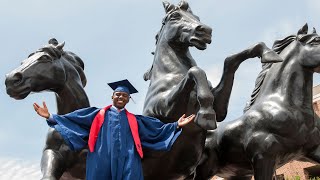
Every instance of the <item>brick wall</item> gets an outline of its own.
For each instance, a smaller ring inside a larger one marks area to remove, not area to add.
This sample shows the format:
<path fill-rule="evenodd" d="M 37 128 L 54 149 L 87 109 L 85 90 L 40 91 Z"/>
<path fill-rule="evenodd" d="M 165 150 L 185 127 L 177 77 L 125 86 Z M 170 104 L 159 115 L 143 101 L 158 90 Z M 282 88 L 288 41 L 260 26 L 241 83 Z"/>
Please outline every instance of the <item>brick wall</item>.
<path fill-rule="evenodd" d="M 298 179 L 295 177 L 299 177 L 300 179 L 301 180 L 305 180 L 309 179 L 308 177 L 308 173 L 303 169 L 314 166 L 315 164 L 307 162 L 291 161 L 293 162 L 290 162 L 280 168 L 277 169 L 276 172 L 277 175 L 281 175 L 283 174 L 285 179 Z"/>

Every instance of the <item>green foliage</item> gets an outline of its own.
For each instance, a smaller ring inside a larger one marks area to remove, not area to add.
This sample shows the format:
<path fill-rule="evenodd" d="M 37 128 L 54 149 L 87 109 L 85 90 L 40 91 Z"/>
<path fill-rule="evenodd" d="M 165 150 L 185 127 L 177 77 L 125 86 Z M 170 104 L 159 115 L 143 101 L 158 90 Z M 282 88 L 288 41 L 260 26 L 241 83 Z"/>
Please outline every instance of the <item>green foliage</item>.
<path fill-rule="evenodd" d="M 309 180 L 320 180 L 320 177 L 311 177 L 313 178 L 309 178 Z"/>

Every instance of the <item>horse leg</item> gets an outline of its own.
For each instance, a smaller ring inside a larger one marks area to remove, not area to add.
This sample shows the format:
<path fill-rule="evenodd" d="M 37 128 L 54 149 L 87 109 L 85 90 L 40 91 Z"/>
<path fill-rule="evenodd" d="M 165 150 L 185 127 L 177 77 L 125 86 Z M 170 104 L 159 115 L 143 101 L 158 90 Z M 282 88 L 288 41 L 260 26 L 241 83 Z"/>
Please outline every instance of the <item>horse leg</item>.
<path fill-rule="evenodd" d="M 227 112 L 228 105 L 233 85 L 234 79 L 234 75 L 236 71 L 242 62 L 250 58 L 261 57 L 261 62 L 265 63 L 268 62 L 281 62 L 282 60 L 280 56 L 270 49 L 262 42 L 259 43 L 241 52 L 230 56 L 225 59 L 223 73 L 221 79 L 219 83 L 216 87 L 211 89 L 211 91 L 215 98 L 214 104 L 213 106 L 217 114 L 216 119 L 219 122 L 225 119 Z"/>
<path fill-rule="evenodd" d="M 194 180 L 200 180 L 211 179 L 216 173 L 218 169 L 218 160 L 219 162 L 218 156 L 214 150 L 206 148 L 202 156 L 199 164 L 196 168 L 195 177 L 194 175 Z"/>
<path fill-rule="evenodd" d="M 41 170 L 43 174 L 43 176 L 41 180 L 56 180 L 60 179 L 60 178 L 66 169 L 67 163 L 66 165 L 67 162 L 64 157 L 66 156 L 66 154 L 63 149 L 67 149 L 65 148 L 60 148 L 62 147 L 64 142 L 62 138 L 58 132 L 51 128 L 50 127 L 48 134 L 47 133 L 46 145 L 43 152 L 41 160 Z"/>
<path fill-rule="evenodd" d="M 312 148 L 308 149 L 307 151 L 306 158 L 307 158 L 309 162 L 310 160 L 315 162 L 319 164 L 320 164 L 320 147 L 319 142 L 320 136 L 319 132 L 320 128 L 320 118 L 315 112 L 314 114 L 314 118 L 315 128 L 309 132 L 311 138 L 308 143 L 308 144 L 313 145 Z"/>
<path fill-rule="evenodd" d="M 272 180 L 275 168 L 275 159 L 272 157 L 264 156 L 260 154 L 257 154 L 253 159 L 254 178 L 256 180 Z"/>
<path fill-rule="evenodd" d="M 317 163 L 320 164 L 320 147 L 319 145 L 317 146 L 310 152 L 305 156 L 308 158 L 308 159 Z"/>
<path fill-rule="evenodd" d="M 51 149 L 48 149 L 44 150 L 41 161 L 41 170 L 43 174 L 43 178 L 42 176 L 41 180 L 57 180 L 62 176 L 63 172 L 63 170 L 57 167 L 59 167 L 63 166 L 62 159 L 61 155 Z"/>
<path fill-rule="evenodd" d="M 169 105 L 174 104 L 178 106 L 181 101 L 186 101 L 190 95 L 190 93 L 196 85 L 196 94 L 198 103 L 200 108 L 195 117 L 195 122 L 201 127 L 206 130 L 211 129 L 216 129 L 215 112 L 213 108 L 213 103 L 214 97 L 211 92 L 205 72 L 197 66 L 193 66 L 195 67 L 190 68 L 186 75 L 182 80 L 176 87 L 176 88 L 171 91 L 166 100 L 166 104 Z"/>

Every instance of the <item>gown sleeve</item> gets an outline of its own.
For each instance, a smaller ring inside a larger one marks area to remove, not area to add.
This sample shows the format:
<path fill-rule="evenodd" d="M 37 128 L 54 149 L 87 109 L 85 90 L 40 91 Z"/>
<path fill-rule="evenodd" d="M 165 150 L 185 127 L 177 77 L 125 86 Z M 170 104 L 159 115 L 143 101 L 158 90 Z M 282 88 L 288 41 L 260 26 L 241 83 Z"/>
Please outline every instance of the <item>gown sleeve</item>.
<path fill-rule="evenodd" d="M 77 110 L 67 114 L 63 115 L 52 114 L 51 119 L 47 121 L 48 125 L 58 131 L 70 148 L 72 150 L 78 150 L 82 149 L 87 146 L 87 142 L 90 130 L 91 125 L 94 118 L 99 111 L 101 109 L 94 107 L 88 107 L 90 108 L 85 108 Z"/>
<path fill-rule="evenodd" d="M 176 122 L 172 123 L 168 123 L 166 124 L 155 118 L 149 117 L 148 116 L 136 115 L 136 118 L 138 123 L 140 140 L 143 147 L 148 148 L 154 150 L 169 151 L 175 141 L 181 133 L 182 132 L 181 128 L 176 128 L 178 127 L 178 123 Z"/>

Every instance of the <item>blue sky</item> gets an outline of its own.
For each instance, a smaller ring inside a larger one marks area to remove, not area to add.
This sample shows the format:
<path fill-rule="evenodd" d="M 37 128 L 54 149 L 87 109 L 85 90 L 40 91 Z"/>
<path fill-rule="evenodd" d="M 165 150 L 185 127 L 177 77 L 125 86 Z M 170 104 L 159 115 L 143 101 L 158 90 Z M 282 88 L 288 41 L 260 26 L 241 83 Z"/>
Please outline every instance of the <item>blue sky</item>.
<path fill-rule="evenodd" d="M 39 179 L 39 163 L 48 128 L 43 119 L 37 116 L 32 107 L 32 103 L 46 101 L 51 112 L 56 112 L 54 93 L 45 92 L 29 95 L 26 99 L 17 101 L 11 98 L 6 94 L 4 82 L 5 74 L 17 67 L 32 52 L 45 45 L 50 38 L 55 37 L 59 41 L 66 41 L 65 50 L 71 51 L 79 55 L 84 61 L 88 83 L 85 89 L 88 95 L 92 106 L 101 107 L 111 103 L 111 92 L 106 83 L 128 78 L 141 93 L 132 95 L 137 104 L 131 103 L 126 107 L 131 111 L 139 115 L 142 111 L 144 98 L 149 84 L 142 79 L 143 74 L 151 65 L 153 58 L 151 53 L 155 48 L 155 35 L 161 27 L 161 21 L 165 13 L 160 0 L 114 0 L 110 1 L 94 0 L 57 0 L 53 1 L 45 0 L 30 0 L 26 1 L 10 0 L 0 0 L 0 49 L 1 53 L 0 80 L 0 112 L 2 116 L 0 130 L 0 179 L 20 179 L 22 175 L 16 173 L 11 169 L 19 169 L 29 176 L 23 175 L 25 179 Z M 188 0 L 191 8 L 195 14 L 199 16 L 202 22 L 213 28 L 212 42 L 204 52 L 193 48 L 191 52 L 198 65 L 206 71 L 208 78 L 213 85 L 217 84 L 221 76 L 224 58 L 240 51 L 261 40 L 271 47 L 274 40 L 296 33 L 307 22 L 310 29 L 314 27 L 320 30 L 320 2 L 316 0 L 307 0 L 303 1 L 293 0 L 259 0 L 220 1 L 216 0 Z M 236 74 L 234 87 L 231 98 L 227 120 L 235 119 L 242 114 L 242 110 L 252 91 L 257 74 L 261 69 L 261 65 L 258 59 L 251 59 L 242 64 Z M 315 83 L 319 83 L 319 77 L 315 74 Z M 177 4 L 179 0 L 172 0 L 171 3 Z"/>

